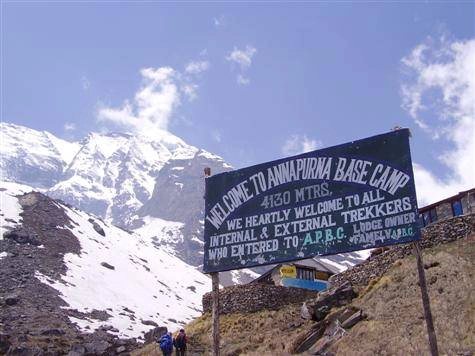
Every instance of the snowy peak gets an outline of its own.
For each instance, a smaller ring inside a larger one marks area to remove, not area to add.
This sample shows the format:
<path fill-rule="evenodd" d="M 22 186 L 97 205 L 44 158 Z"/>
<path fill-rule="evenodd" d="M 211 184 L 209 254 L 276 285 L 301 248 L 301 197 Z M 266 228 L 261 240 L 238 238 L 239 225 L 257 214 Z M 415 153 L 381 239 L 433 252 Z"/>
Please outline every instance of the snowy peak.
<path fill-rule="evenodd" d="M 52 197 L 61 199 L 81 209 L 97 215 L 124 227 L 129 227 L 132 217 L 152 196 L 158 174 L 169 160 L 192 160 L 200 150 L 187 144 L 183 140 L 168 132 L 161 130 L 155 130 L 139 135 L 134 135 L 119 133 L 91 133 L 79 142 L 68 142 L 44 131 L 39 131 L 12 124 L 2 123 L 0 170 L 3 180 L 26 184 L 44 191 Z M 221 159 L 216 156 L 208 154 L 210 160 Z"/>
<path fill-rule="evenodd" d="M 82 147 L 66 170 L 62 181 L 53 186 L 49 191 L 50 195 L 64 200 L 86 211 L 91 212 L 124 227 L 128 227 L 130 223 L 130 218 L 152 195 L 155 185 L 155 178 L 167 161 L 176 157 L 192 157 L 198 149 L 187 144 L 182 140 L 167 132 L 158 130 L 146 135 L 108 134 L 91 133 L 82 142 Z"/>
<path fill-rule="evenodd" d="M 45 131 L 38 131 L 12 124 L 0 122 L 1 140 L 1 150 L 0 169 L 2 180 L 13 181 L 41 188 L 48 188 L 61 179 L 64 171 L 68 165 L 72 160 L 81 146 L 77 143 L 73 143 L 62 140 Z"/>

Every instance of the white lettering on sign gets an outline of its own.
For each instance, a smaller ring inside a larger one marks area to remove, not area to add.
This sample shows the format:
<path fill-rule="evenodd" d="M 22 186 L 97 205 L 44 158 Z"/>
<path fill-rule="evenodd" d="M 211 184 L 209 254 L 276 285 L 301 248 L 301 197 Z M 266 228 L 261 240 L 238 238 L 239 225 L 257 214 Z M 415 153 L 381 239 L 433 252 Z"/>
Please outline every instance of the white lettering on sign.
<path fill-rule="evenodd" d="M 370 186 L 393 195 L 400 189 L 405 187 L 410 179 L 409 175 L 393 167 L 380 163 L 376 164 L 372 161 L 359 159 L 350 159 L 343 157 L 311 157 L 307 158 L 298 158 L 274 165 L 252 175 L 232 188 L 223 195 L 214 206 L 209 209 L 206 219 L 217 231 L 231 213 L 256 196 L 281 185 L 304 180 L 319 180 L 359 184 Z M 300 188 L 293 190 L 296 203 L 303 201 L 324 197 L 332 195 L 327 181 L 322 183 Z M 269 209 L 287 205 L 291 203 L 292 191 L 284 191 L 265 196 L 261 204 L 264 209 Z"/>

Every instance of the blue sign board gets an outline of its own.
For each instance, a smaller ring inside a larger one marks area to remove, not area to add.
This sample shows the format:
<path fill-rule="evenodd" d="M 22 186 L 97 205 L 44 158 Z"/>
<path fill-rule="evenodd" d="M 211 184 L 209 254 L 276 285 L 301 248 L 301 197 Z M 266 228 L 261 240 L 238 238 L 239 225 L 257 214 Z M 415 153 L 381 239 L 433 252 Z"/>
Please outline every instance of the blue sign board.
<path fill-rule="evenodd" d="M 413 241 L 420 238 L 416 197 L 409 142 L 409 129 L 401 129 L 396 131 L 340 145 L 212 176 L 206 179 L 204 253 L 204 271 L 208 273 L 284 262 L 308 258 L 318 255 L 328 255 Z"/>
<path fill-rule="evenodd" d="M 307 289 L 311 290 L 320 291 L 326 290 L 328 286 L 328 282 L 327 281 L 315 280 L 307 280 L 295 278 L 291 278 L 286 277 L 282 278 L 282 285 L 287 287 L 291 287 Z"/>

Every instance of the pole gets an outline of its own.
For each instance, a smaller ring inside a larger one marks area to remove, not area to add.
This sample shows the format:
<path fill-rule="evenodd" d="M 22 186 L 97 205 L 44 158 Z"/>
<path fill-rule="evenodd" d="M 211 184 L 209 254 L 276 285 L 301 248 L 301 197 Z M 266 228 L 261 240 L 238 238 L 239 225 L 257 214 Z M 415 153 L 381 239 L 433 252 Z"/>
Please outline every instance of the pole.
<path fill-rule="evenodd" d="M 420 243 L 417 241 L 413 243 L 413 249 L 416 259 L 418 272 L 419 282 L 420 287 L 425 320 L 426 321 L 427 331 L 429 339 L 429 343 L 431 354 L 433 356 L 439 356 L 436 335 L 434 327 L 432 314 L 431 312 L 429 296 L 427 288 L 425 274 L 422 257 Z"/>
<path fill-rule="evenodd" d="M 429 341 L 429 345 L 432 356 L 439 356 L 437 342 L 430 305 L 430 301 L 426 283 L 425 272 L 422 258 L 421 247 L 419 241 L 415 241 L 413 244 L 413 251 L 416 258 L 418 273 L 419 283 L 421 291 L 421 296 L 426 324 Z M 400 126 L 396 126 L 390 131 L 396 131 L 402 128 Z M 413 137 L 410 131 L 409 132 L 409 137 Z"/>
<path fill-rule="evenodd" d="M 211 273 L 212 285 L 212 331 L 213 349 L 212 356 L 220 356 L 220 351 L 219 347 L 220 343 L 219 320 L 219 272 Z M 204 168 L 205 178 L 210 177 L 211 175 L 211 169 L 208 167 Z"/>
<path fill-rule="evenodd" d="M 219 342 L 220 344 L 219 320 L 219 272 L 214 272 L 216 273 L 211 273 L 212 283 L 212 326 L 213 348 L 213 356 L 220 356 Z"/>

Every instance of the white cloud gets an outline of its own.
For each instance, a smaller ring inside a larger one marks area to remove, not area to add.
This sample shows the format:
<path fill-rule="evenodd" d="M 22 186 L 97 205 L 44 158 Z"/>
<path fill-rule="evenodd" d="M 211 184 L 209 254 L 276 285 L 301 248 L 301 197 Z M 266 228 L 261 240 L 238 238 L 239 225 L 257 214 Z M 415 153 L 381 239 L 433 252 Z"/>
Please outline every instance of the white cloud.
<path fill-rule="evenodd" d="M 405 82 L 401 86 L 402 105 L 420 128 L 434 139 L 445 141 L 445 151 L 436 157 L 447 167 L 447 173 L 441 177 L 437 177 L 431 172 L 420 164 L 414 164 L 414 168 L 417 191 L 420 204 L 424 205 L 444 198 L 466 189 L 472 188 L 475 184 L 475 39 L 463 41 L 449 41 L 443 36 L 437 40 L 429 38 L 423 43 L 415 47 L 410 54 L 402 59 L 402 64 L 406 74 Z"/>
<path fill-rule="evenodd" d="M 207 61 L 193 61 L 189 63 L 188 63 L 185 68 L 185 72 L 191 74 L 198 74 L 205 71 L 209 69 L 209 62 Z"/>
<path fill-rule="evenodd" d="M 252 64 L 253 58 L 256 53 L 257 53 L 257 49 L 249 45 L 248 45 L 242 50 L 235 47 L 225 58 L 226 60 L 239 67 L 240 73 L 237 74 L 236 78 L 238 85 L 246 85 L 250 83 L 250 79 L 244 76 L 244 73 L 249 69 Z"/>
<path fill-rule="evenodd" d="M 322 142 L 318 140 L 308 138 L 306 135 L 301 135 L 293 134 L 287 139 L 282 147 L 282 153 L 289 156 L 307 152 L 315 150 L 318 148 L 322 147 Z"/>
<path fill-rule="evenodd" d="M 243 76 L 244 75 L 238 74 L 237 77 L 237 83 L 240 85 L 248 85 L 250 83 L 250 79 Z"/>
<path fill-rule="evenodd" d="M 219 143 L 222 141 L 222 137 L 221 133 L 217 130 L 215 130 L 212 132 L 212 136 L 213 140 Z"/>
<path fill-rule="evenodd" d="M 187 83 L 183 85 L 182 85 L 181 89 L 182 91 L 189 100 L 192 101 L 197 98 L 197 93 L 198 85 L 197 85 L 193 83 Z"/>
<path fill-rule="evenodd" d="M 90 87 L 90 82 L 88 78 L 86 76 L 82 76 L 81 79 L 81 85 L 83 89 L 84 90 L 88 90 Z"/>
<path fill-rule="evenodd" d="M 252 63 L 252 59 L 255 54 L 256 54 L 257 50 L 257 49 L 249 45 L 248 44 L 244 50 L 236 49 L 238 48 L 234 47 L 233 51 L 230 52 L 228 56 L 226 56 L 226 60 L 233 62 L 237 64 L 242 68 L 240 69 L 246 69 L 250 67 Z"/>
<path fill-rule="evenodd" d="M 196 68 L 188 72 L 184 75 L 170 67 L 161 67 L 157 68 L 146 68 L 141 70 L 142 82 L 141 86 L 135 94 L 133 100 L 126 100 L 121 107 L 117 108 L 101 104 L 98 111 L 97 116 L 97 121 L 108 123 L 133 133 L 144 132 L 151 132 L 155 129 L 167 130 L 176 110 L 183 102 L 184 97 L 190 101 L 194 100 L 197 96 L 198 85 L 194 83 L 191 74 L 196 74 Z"/>
<path fill-rule="evenodd" d="M 76 130 L 76 125 L 74 123 L 66 122 L 63 127 L 65 132 L 71 132 Z"/>
<path fill-rule="evenodd" d="M 216 28 L 224 26 L 225 22 L 225 20 L 224 15 L 219 15 L 221 16 L 215 17 L 213 19 L 213 23 Z"/>

